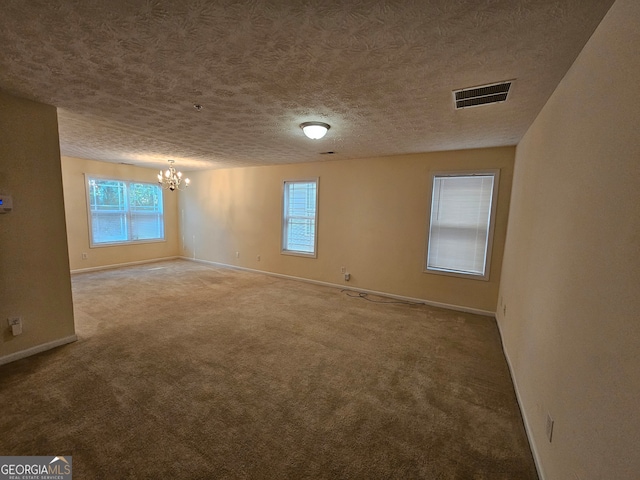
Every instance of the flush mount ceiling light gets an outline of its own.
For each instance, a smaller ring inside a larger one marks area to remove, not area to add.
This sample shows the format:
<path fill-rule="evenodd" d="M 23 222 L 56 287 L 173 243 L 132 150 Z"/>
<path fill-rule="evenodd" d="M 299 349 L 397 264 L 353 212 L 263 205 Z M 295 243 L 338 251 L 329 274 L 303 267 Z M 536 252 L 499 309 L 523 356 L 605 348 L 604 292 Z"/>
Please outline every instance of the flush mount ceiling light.
<path fill-rule="evenodd" d="M 172 191 L 177 190 L 183 190 L 190 185 L 190 180 L 187 178 L 184 179 L 184 185 L 182 182 L 182 172 L 176 170 L 173 165 L 175 163 L 174 160 L 168 160 L 169 164 L 169 168 L 165 171 L 160 170 L 157 177 L 158 178 L 158 182 L 164 189 L 168 189 Z"/>
<path fill-rule="evenodd" d="M 300 126 L 307 137 L 311 139 L 320 139 L 324 137 L 330 127 L 328 124 L 320 122 L 303 122 Z"/>

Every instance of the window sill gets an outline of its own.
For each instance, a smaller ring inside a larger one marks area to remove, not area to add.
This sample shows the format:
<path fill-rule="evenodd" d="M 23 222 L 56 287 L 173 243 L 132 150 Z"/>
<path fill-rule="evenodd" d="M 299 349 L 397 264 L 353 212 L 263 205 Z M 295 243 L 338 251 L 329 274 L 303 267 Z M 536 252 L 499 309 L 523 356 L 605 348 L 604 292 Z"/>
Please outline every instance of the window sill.
<path fill-rule="evenodd" d="M 310 258 L 317 258 L 317 254 L 315 252 L 313 253 L 300 252 L 284 250 L 281 250 L 281 254 L 284 255 L 294 256 Z"/>
<path fill-rule="evenodd" d="M 114 242 L 94 244 L 90 244 L 89 248 L 100 248 L 118 246 L 127 246 L 144 244 L 159 243 L 165 243 L 167 239 L 151 239 L 147 240 L 138 240 L 132 241 Z"/>
<path fill-rule="evenodd" d="M 427 269 L 422 271 L 424 272 L 422 273 L 431 274 L 449 276 L 467 279 L 472 280 L 489 281 L 489 274 L 481 275 L 480 274 L 466 273 L 452 271 L 436 269 Z"/>

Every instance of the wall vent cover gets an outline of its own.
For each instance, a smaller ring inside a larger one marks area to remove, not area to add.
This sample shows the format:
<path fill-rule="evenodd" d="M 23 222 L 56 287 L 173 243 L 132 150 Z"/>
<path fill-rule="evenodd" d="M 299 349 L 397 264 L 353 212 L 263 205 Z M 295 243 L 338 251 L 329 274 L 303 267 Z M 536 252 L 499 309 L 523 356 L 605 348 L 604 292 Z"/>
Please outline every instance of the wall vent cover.
<path fill-rule="evenodd" d="M 454 92 L 455 109 L 461 109 L 496 103 L 506 102 L 509 91 L 511 87 L 512 81 L 503 82 L 456 90 Z"/>

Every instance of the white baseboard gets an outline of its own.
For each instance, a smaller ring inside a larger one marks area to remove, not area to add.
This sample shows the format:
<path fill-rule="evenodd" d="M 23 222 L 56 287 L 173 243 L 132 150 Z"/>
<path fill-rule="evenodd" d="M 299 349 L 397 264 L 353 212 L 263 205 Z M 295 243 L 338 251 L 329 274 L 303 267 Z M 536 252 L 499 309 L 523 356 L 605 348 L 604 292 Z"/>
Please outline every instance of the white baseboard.
<path fill-rule="evenodd" d="M 74 335 L 66 337 L 39 345 L 17 352 L 1 357 L 0 358 L 0 365 L 2 365 L 24 358 L 49 350 L 63 345 L 77 341 L 77 337 L 74 333 Z"/>
<path fill-rule="evenodd" d="M 383 292 L 354 287 L 342 284 L 338 284 L 282 274 L 232 265 L 189 257 L 178 257 L 185 260 L 227 268 L 262 274 L 293 280 L 341 289 L 347 289 L 352 291 L 387 297 L 403 301 L 415 303 L 422 303 L 431 306 L 470 313 L 494 317 L 496 312 L 482 310 L 469 307 L 448 304 L 417 298 L 404 296 Z"/>
<path fill-rule="evenodd" d="M 507 362 L 515 392 L 520 412 L 522 416 L 525 429 L 534 460 L 539 479 L 541 480 L 545 480 L 544 472 L 530 425 L 526 410 L 523 408 L 523 404 L 517 382 L 509 355 L 505 345 L 504 339 L 500 323 L 496 316 L 496 321 L 501 339 L 502 349 Z"/>
<path fill-rule="evenodd" d="M 79 269 L 75 269 L 70 271 L 71 274 L 75 274 L 96 271 L 111 269 L 129 266 L 132 266 L 150 263 L 154 263 L 164 261 L 174 260 L 183 257 L 175 256 L 165 257 L 145 260 L 106 265 Z"/>

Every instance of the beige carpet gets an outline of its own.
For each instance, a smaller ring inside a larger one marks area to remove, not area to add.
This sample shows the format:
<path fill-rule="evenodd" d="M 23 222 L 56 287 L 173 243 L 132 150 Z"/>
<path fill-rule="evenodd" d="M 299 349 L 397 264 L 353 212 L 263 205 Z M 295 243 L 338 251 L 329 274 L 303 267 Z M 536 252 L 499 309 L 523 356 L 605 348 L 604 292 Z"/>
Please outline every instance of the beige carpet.
<path fill-rule="evenodd" d="M 307 479 L 537 479 L 495 322 L 492 318 L 415 305 L 377 303 L 351 297 L 337 289 L 184 261 L 173 261 L 72 276 L 78 342 L 0 367 L 0 455 L 73 455 L 74 479 Z"/>

